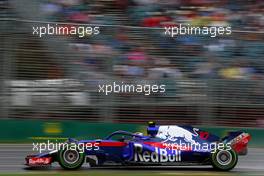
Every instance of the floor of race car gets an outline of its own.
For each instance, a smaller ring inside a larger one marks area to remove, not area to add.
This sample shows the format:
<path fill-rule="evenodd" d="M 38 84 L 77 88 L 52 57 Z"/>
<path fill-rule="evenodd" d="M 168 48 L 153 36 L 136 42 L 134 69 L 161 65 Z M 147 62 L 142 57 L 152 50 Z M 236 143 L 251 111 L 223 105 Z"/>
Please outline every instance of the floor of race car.
<path fill-rule="evenodd" d="M 95 176 L 116 175 L 114 176 L 125 175 L 129 176 L 132 175 L 152 176 L 171 175 L 198 176 L 207 175 L 218 176 L 226 175 L 235 176 L 240 175 L 251 176 L 255 176 L 259 175 L 263 176 L 264 170 L 264 149 L 256 148 L 249 148 L 248 155 L 246 156 L 239 156 L 239 160 L 238 164 L 235 169 L 229 172 L 219 172 L 215 171 L 209 166 L 170 166 L 166 167 L 152 166 L 129 166 L 125 167 L 115 166 L 108 167 L 90 168 L 85 165 L 80 170 L 76 171 L 66 171 L 60 168 L 58 164 L 55 163 L 52 167 L 48 168 L 33 169 L 25 169 L 24 160 L 25 156 L 31 153 L 32 149 L 32 146 L 27 144 L 0 144 L 0 175 L 21 175 L 19 176 L 29 175 L 33 176 L 38 175 L 51 175 L 58 174 L 64 176 L 73 175 L 77 175 L 79 176 L 84 175 Z"/>

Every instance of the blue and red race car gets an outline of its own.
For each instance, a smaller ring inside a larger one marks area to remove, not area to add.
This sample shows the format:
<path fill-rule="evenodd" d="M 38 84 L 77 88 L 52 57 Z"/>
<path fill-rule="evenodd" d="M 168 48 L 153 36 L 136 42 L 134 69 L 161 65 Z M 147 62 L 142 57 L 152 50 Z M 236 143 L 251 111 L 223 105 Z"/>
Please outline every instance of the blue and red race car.
<path fill-rule="evenodd" d="M 238 155 L 247 155 L 247 145 L 251 137 L 248 133 L 239 131 L 229 133 L 227 137 L 222 138 L 200 129 L 189 126 L 179 126 L 175 125 L 163 126 L 159 126 L 152 122 L 147 128 L 148 135 L 144 135 L 140 133 L 134 133 L 123 131 L 118 131 L 114 132 L 102 140 L 80 140 L 78 141 L 70 138 L 67 142 L 60 144 L 58 149 L 44 153 L 42 153 L 35 155 L 30 155 L 26 157 L 26 165 L 31 167 L 48 166 L 57 161 L 63 169 L 77 169 L 81 167 L 84 162 L 88 162 L 91 167 L 96 166 L 101 166 L 110 164 L 113 165 L 113 163 L 124 166 L 135 165 L 159 165 L 163 166 L 174 165 L 211 165 L 215 168 L 221 170 L 231 170 L 236 166 L 238 159 Z"/>

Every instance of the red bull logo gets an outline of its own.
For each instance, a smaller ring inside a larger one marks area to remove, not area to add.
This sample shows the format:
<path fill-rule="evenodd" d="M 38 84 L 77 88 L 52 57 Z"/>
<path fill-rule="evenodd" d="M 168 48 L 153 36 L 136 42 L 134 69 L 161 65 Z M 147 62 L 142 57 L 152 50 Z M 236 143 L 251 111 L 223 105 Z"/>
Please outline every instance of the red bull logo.
<path fill-rule="evenodd" d="M 189 131 L 181 127 L 177 126 L 160 126 L 158 131 L 157 136 L 158 137 L 165 140 L 164 142 L 171 141 L 169 142 L 174 142 L 178 140 L 178 138 L 183 138 L 186 142 L 190 142 L 192 144 L 196 144 L 196 142 L 197 141 L 193 140 L 193 136 L 198 136 L 198 135 L 197 131 L 200 130 L 195 128 L 193 129 L 194 133 L 192 133 Z"/>
<path fill-rule="evenodd" d="M 139 153 L 140 152 L 135 152 L 134 161 L 141 162 L 180 162 L 181 160 L 181 151 L 179 150 L 170 150 L 162 149 L 155 147 L 155 152 L 146 151 Z"/>

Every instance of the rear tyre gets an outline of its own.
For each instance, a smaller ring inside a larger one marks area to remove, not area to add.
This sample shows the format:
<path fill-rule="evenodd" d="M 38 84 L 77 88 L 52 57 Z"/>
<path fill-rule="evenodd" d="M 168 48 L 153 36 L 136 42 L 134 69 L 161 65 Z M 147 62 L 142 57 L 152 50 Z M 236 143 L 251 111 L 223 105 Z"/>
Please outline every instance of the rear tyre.
<path fill-rule="evenodd" d="M 79 169 L 82 165 L 84 161 L 85 155 L 84 157 L 84 153 L 80 153 L 80 152 L 75 145 L 75 148 L 73 145 L 69 145 L 69 147 L 64 148 L 66 149 L 61 149 L 58 153 L 58 161 L 61 167 L 68 170 L 74 170 Z"/>
<path fill-rule="evenodd" d="M 235 151 L 231 149 L 232 150 L 218 150 L 214 153 L 211 156 L 211 162 L 213 167 L 218 170 L 227 171 L 232 169 L 236 166 L 238 159 L 238 157 Z"/>

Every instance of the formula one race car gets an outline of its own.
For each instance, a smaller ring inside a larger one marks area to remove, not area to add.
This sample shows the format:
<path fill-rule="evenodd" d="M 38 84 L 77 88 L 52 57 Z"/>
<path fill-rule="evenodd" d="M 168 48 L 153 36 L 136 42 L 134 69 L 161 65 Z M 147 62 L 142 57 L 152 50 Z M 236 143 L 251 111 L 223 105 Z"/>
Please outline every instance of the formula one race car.
<path fill-rule="evenodd" d="M 114 132 L 102 140 L 82 140 L 78 141 L 70 138 L 67 142 L 60 144 L 60 147 L 56 150 L 45 153 L 41 153 L 36 155 L 30 155 L 26 157 L 26 165 L 31 167 L 48 166 L 57 161 L 63 169 L 77 169 L 81 167 L 84 162 L 88 162 L 91 167 L 96 166 L 108 165 L 113 163 L 124 166 L 139 165 L 158 165 L 162 166 L 181 165 L 211 165 L 215 168 L 221 170 L 230 170 L 236 166 L 238 159 L 238 155 L 246 155 L 247 151 L 247 145 L 251 137 L 248 133 L 238 131 L 229 133 L 229 135 L 223 138 L 214 135 L 200 129 L 189 126 L 178 126 L 174 125 L 166 126 L 158 126 L 151 122 L 147 128 L 148 135 L 144 135 L 141 133 L 134 133 L 123 131 L 118 131 Z"/>

